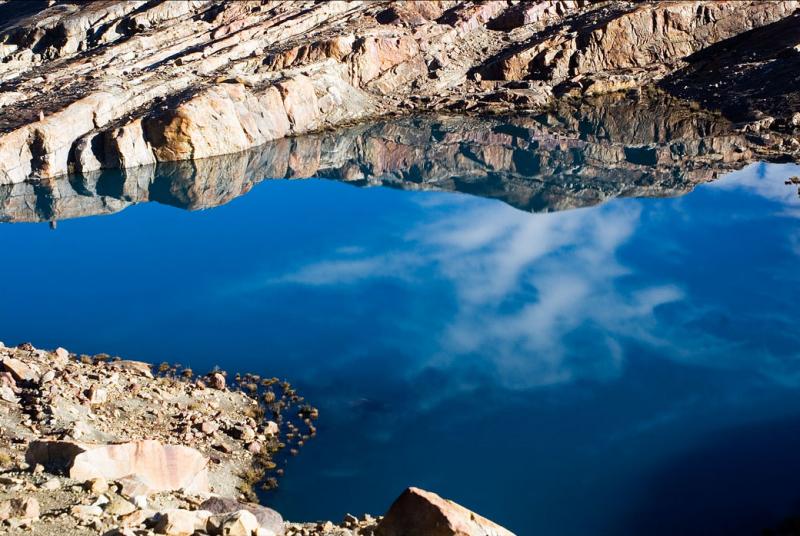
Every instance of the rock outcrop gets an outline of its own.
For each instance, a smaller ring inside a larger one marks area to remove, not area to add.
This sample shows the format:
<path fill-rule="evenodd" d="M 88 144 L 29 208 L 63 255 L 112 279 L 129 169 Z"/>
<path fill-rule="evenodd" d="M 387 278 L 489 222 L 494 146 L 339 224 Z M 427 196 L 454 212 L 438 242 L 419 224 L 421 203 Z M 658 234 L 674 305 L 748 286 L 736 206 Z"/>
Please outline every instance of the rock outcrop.
<path fill-rule="evenodd" d="M 535 3 L 512 0 L 419 2 L 276 1 L 156 0 L 85 2 L 66 0 L 54 3 L 34 2 L 17 11 L 13 2 L 3 4 L 0 22 L 0 185 L 108 168 L 144 166 L 160 162 L 229 154 L 285 137 L 393 114 L 436 111 L 481 112 L 542 111 L 560 95 L 592 95 L 640 88 L 689 67 L 695 54 L 776 25 L 790 27 L 797 1 L 667 1 L 640 3 L 626 1 L 550 0 Z M 695 86 L 711 87 L 710 79 L 684 76 L 690 89 L 674 84 L 690 96 Z M 751 45 L 742 40 L 736 54 L 718 56 L 728 63 L 740 63 Z M 765 56 L 774 65 L 793 65 L 793 51 Z M 714 84 L 734 75 L 719 67 Z M 789 93 L 792 89 L 775 87 L 774 91 Z M 751 86 L 759 76 L 748 77 Z"/>
<path fill-rule="evenodd" d="M 65 471 L 70 478 L 81 481 L 97 479 L 116 480 L 125 479 L 126 494 L 129 498 L 165 491 L 184 490 L 191 493 L 209 493 L 208 459 L 195 449 L 179 445 L 164 445 L 153 439 L 127 443 L 100 445 L 63 441 L 36 441 L 31 444 L 26 455 L 26 461 L 31 464 L 40 464 Z"/>
<path fill-rule="evenodd" d="M 377 525 L 376 536 L 414 536 L 418 535 L 435 536 L 514 536 L 512 532 L 452 501 L 444 499 L 434 493 L 412 487 L 405 490 L 392 505 L 382 521 Z"/>

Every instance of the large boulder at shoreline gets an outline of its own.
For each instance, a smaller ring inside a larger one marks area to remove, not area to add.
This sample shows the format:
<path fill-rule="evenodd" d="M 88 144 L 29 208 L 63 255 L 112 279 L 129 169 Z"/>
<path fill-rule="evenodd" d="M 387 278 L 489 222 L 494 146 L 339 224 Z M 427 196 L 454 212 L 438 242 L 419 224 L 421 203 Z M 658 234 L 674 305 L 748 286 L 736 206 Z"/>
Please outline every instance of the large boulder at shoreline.
<path fill-rule="evenodd" d="M 26 460 L 33 465 L 39 463 L 47 467 L 63 469 L 73 479 L 83 481 L 99 478 L 110 480 L 122 479 L 131 496 L 182 489 L 188 492 L 209 493 L 207 458 L 193 448 L 175 445 L 164 445 L 152 439 L 128 443 L 104 445 L 96 445 L 65 441 L 36 441 L 31 444 L 26 454 Z"/>
<path fill-rule="evenodd" d="M 445 499 L 434 493 L 410 486 L 394 502 L 377 528 L 376 536 L 515 536 L 512 532 L 452 501 Z"/>

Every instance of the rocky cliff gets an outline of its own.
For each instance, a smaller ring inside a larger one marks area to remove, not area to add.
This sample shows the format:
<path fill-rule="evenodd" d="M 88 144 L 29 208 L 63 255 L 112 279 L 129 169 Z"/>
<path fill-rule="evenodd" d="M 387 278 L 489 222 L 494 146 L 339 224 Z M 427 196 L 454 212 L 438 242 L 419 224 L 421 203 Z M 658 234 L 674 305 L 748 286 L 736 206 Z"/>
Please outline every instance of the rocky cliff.
<path fill-rule="evenodd" d="M 298 1 L 141 0 L 63 1 L 3 2 L 0 6 L 0 183 L 9 184 L 67 174 L 229 154 L 292 135 L 307 133 L 389 115 L 436 111 L 471 113 L 540 111 L 554 107 L 563 96 L 588 96 L 634 90 L 663 81 L 666 89 L 690 98 L 712 87 L 730 87 L 756 102 L 765 90 L 776 100 L 792 94 L 792 85 L 760 89 L 758 65 L 792 65 L 796 51 L 791 28 L 798 1 L 671 1 L 640 3 L 622 1 L 556 0 L 521 2 L 514 0 L 465 1 Z M 779 48 L 762 51 L 747 66 L 748 74 L 727 66 L 741 64 L 755 43 L 744 36 L 786 27 Z M 758 111 L 758 129 L 772 128 L 761 116 L 771 114 L 786 118 L 773 126 L 792 133 L 791 110 L 784 106 Z M 710 72 L 698 66 L 710 47 L 737 47 L 733 53 L 711 56 L 719 64 Z M 723 108 L 724 96 L 704 99 L 709 106 Z"/>

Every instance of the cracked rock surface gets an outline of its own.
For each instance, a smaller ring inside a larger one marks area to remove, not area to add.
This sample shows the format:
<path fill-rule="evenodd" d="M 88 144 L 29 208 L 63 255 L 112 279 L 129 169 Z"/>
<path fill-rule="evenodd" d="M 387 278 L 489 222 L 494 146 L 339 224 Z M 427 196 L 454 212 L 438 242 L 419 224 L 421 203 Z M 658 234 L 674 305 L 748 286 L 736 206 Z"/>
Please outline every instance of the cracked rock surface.
<path fill-rule="evenodd" d="M 755 105 L 763 91 L 794 104 L 791 84 L 761 88 L 764 68 L 776 72 L 794 63 L 797 1 L 668 1 L 641 3 L 622 1 L 555 0 L 520 2 L 513 0 L 409 2 L 218 0 L 104 0 L 93 2 L 41 1 L 0 3 L 0 183 L 18 183 L 30 179 L 234 153 L 282 138 L 386 116 L 419 112 L 491 113 L 537 111 L 552 107 L 563 95 L 586 96 L 637 89 L 664 81 L 668 90 L 689 98 L 703 97 L 710 107 L 724 107 L 725 95 L 706 94 L 711 87 L 728 87 L 743 94 L 751 116 L 767 129 L 763 114 L 777 120 L 773 128 L 793 129 L 792 110 L 782 106 L 764 110 Z M 773 50 L 759 50 L 758 39 L 736 39 L 769 28 L 785 28 Z M 713 55 L 714 70 L 696 68 L 711 47 L 737 47 L 733 53 Z"/>

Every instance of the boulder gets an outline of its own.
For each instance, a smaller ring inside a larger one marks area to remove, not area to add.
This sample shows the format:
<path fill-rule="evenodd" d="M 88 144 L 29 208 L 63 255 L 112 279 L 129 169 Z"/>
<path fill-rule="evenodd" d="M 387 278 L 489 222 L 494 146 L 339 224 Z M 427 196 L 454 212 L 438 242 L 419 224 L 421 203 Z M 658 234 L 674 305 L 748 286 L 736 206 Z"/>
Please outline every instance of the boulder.
<path fill-rule="evenodd" d="M 213 497 L 202 503 L 199 508 L 212 512 L 213 514 L 222 515 L 230 514 L 244 510 L 254 515 L 261 527 L 271 531 L 277 536 L 282 536 L 284 532 L 282 516 L 276 511 L 267 507 L 252 503 L 245 503 L 232 499 L 217 497 Z"/>
<path fill-rule="evenodd" d="M 87 522 L 95 518 L 100 518 L 103 514 L 103 509 L 98 505 L 75 505 L 70 510 L 70 514 L 74 517 L 82 521 Z"/>
<path fill-rule="evenodd" d="M 40 377 L 39 373 L 27 364 L 20 360 L 6 356 L 2 361 L 2 369 L 11 374 L 16 381 L 33 381 L 38 382 Z"/>
<path fill-rule="evenodd" d="M 136 495 L 181 489 L 196 493 L 207 493 L 209 489 L 207 464 L 208 460 L 198 451 L 189 447 L 173 445 L 164 445 L 154 439 L 121 444 L 97 445 L 65 441 L 33 441 L 25 455 L 29 464 L 39 464 L 67 471 L 69 477 L 77 480 L 86 481 L 98 478 L 113 480 L 126 478 L 138 483 Z"/>
<path fill-rule="evenodd" d="M 220 390 L 225 390 L 226 384 L 225 376 L 220 373 L 216 372 L 208 375 L 207 379 L 208 386 L 213 389 Z"/>
<path fill-rule="evenodd" d="M 62 347 L 54 349 L 53 356 L 53 367 L 58 370 L 62 369 L 66 366 L 69 361 L 69 352 Z"/>
<path fill-rule="evenodd" d="M 514 536 L 512 532 L 452 501 L 443 498 L 434 493 L 417 488 L 411 487 L 404 491 L 392 505 L 377 527 L 376 536 Z"/>
<path fill-rule="evenodd" d="M 144 362 L 129 360 L 121 360 L 112 362 L 107 366 L 127 371 L 149 378 L 153 378 L 152 367 L 150 364 Z"/>
<path fill-rule="evenodd" d="M 230 514 L 224 514 L 213 516 L 208 519 L 208 525 L 207 529 L 210 534 L 221 536 L 254 536 L 260 527 L 258 521 L 254 515 L 244 509 Z"/>
<path fill-rule="evenodd" d="M 114 497 L 105 508 L 106 513 L 116 517 L 122 517 L 127 516 L 136 511 L 136 506 L 131 502 L 120 497 Z"/>
<path fill-rule="evenodd" d="M 190 536 L 197 531 L 204 530 L 211 513 L 206 511 L 201 510 L 193 511 L 181 509 L 172 509 L 161 513 L 155 527 L 155 533 L 173 536 Z"/>

